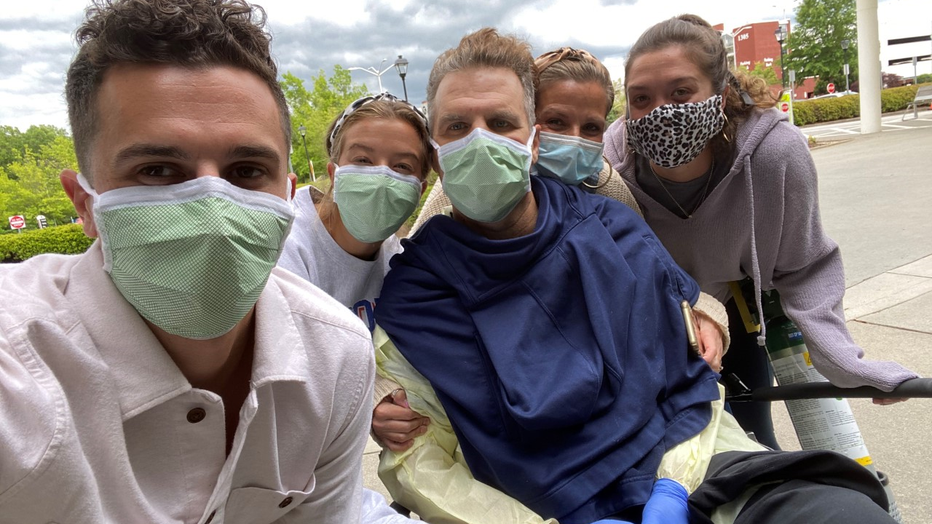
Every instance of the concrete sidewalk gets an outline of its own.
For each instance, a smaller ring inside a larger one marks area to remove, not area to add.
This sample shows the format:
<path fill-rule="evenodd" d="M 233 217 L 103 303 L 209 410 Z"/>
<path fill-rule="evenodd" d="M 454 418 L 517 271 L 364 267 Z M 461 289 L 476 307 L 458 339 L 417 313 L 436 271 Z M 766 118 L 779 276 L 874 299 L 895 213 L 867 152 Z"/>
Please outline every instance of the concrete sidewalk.
<path fill-rule="evenodd" d="M 826 232 L 841 246 L 846 272 L 847 295 L 844 303 L 849 327 L 855 341 L 864 348 L 869 359 L 894 360 L 926 377 L 932 376 L 932 204 L 932 126 L 924 124 L 868 136 L 848 135 L 848 141 L 812 151 L 820 176 L 820 206 Z M 932 399 L 918 399 L 891 406 L 875 406 L 867 399 L 852 399 L 851 404 L 876 465 L 889 476 L 905 523 L 914 524 L 932 523 L 932 440 Z M 773 405 L 778 438 L 785 449 L 800 449 L 793 428 L 782 402 Z M 371 442 L 362 462 L 366 486 L 387 495 L 376 474 L 379 447 Z"/>
<path fill-rule="evenodd" d="M 870 135 L 852 135 L 848 141 L 812 151 L 819 174 L 821 215 L 828 234 L 840 245 L 845 265 L 847 291 L 844 304 L 849 329 L 855 341 L 863 347 L 868 359 L 896 361 L 925 377 L 932 376 L 932 197 L 932 127 L 927 124 Z M 867 399 L 851 399 L 851 404 L 868 448 L 878 468 L 888 474 L 905 522 L 912 524 L 932 523 L 932 504 L 928 495 L 932 486 L 932 399 L 917 399 L 891 406 L 875 406 Z M 799 449 L 795 434 L 782 402 L 773 405 L 778 438 L 785 449 Z"/>

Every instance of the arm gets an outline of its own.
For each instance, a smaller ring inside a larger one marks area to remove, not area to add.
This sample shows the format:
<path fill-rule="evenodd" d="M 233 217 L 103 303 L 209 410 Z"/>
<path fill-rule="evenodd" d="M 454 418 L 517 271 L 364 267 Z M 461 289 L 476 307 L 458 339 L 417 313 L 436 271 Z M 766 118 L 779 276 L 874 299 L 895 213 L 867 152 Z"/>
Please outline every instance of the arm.
<path fill-rule="evenodd" d="M 693 308 L 696 315 L 698 336 L 700 340 L 701 355 L 714 371 L 721 372 L 722 368 L 722 359 L 728 349 L 730 342 L 727 314 L 723 305 L 713 297 L 705 293 L 700 293 L 699 298 Z"/>
<path fill-rule="evenodd" d="M 415 512 L 424 520 L 436 524 L 557 524 L 554 519 L 544 520 L 514 499 L 474 479 L 471 474 L 459 449 L 453 430 L 431 386 L 403 357 L 381 328 L 376 328 L 374 335 L 378 373 L 394 380 L 406 389 L 411 407 L 433 420 L 425 434 L 415 438 L 412 446 L 403 452 L 383 451 L 378 474 L 394 499 Z"/>
<path fill-rule="evenodd" d="M 783 198 L 784 212 L 782 230 L 773 277 L 773 284 L 780 293 L 784 310 L 803 332 L 814 365 L 831 383 L 843 387 L 872 386 L 889 392 L 900 383 L 918 375 L 894 362 L 866 360 L 862 349 L 854 343 L 846 327 L 842 303 L 844 292 L 844 275 L 840 252 L 837 245 L 827 236 L 822 228 L 818 206 L 817 177 L 812 159 L 802 139 L 791 143 L 784 155 L 785 178 Z"/>

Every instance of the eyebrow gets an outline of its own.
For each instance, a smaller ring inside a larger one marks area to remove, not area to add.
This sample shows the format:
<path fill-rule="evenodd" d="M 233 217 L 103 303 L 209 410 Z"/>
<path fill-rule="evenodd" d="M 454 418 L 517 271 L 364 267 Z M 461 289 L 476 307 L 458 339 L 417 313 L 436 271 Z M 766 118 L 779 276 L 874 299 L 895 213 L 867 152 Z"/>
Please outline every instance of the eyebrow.
<path fill-rule="evenodd" d="M 351 143 L 346 149 L 346 151 L 350 151 L 354 149 L 359 149 L 365 152 L 370 154 L 374 152 L 374 148 L 364 144 L 360 143 Z M 394 156 L 400 156 L 406 158 L 410 158 L 420 162 L 422 159 L 421 157 L 414 153 L 406 151 L 396 152 Z"/>
<path fill-rule="evenodd" d="M 233 158 L 262 158 L 276 161 L 280 160 L 279 154 L 273 149 L 269 147 L 260 145 L 244 145 L 240 146 L 236 146 L 230 149 L 229 156 Z"/>
<path fill-rule="evenodd" d="M 140 157 L 164 157 L 184 160 L 190 158 L 187 154 L 179 148 L 171 146 L 163 146 L 151 144 L 134 144 L 123 149 L 116 155 L 115 162 L 120 163 Z"/>

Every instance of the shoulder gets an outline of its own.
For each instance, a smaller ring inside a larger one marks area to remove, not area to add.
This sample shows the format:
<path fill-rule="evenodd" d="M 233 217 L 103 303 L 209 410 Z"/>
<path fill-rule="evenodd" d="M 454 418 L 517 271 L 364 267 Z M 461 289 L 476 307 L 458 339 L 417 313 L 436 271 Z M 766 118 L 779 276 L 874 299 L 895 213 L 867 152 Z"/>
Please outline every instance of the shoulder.
<path fill-rule="evenodd" d="M 77 319 L 59 310 L 63 301 L 56 285 L 76 257 L 55 256 L 39 256 L 12 267 L 4 266 L 0 271 L 0 357 L 0 398 L 3 398 L 0 421 L 4 436 L 0 441 L 0 501 L 7 494 L 24 486 L 23 481 L 33 488 L 38 478 L 49 479 L 37 469 L 43 464 L 51 464 L 59 454 L 64 439 L 73 432 L 61 383 L 45 359 L 68 361 L 75 348 L 70 333 L 77 323 Z M 81 382 L 79 367 L 70 367 L 71 379 Z M 77 351 L 83 358 L 94 358 Z"/>
<path fill-rule="evenodd" d="M 316 286 L 297 275 L 281 268 L 274 268 L 270 276 L 269 285 L 273 285 L 278 288 L 287 303 L 287 307 L 294 316 L 307 319 L 337 331 L 343 332 L 350 338 L 361 337 L 368 340 L 370 336 L 368 331 L 357 317 L 350 312 L 348 308 Z"/>

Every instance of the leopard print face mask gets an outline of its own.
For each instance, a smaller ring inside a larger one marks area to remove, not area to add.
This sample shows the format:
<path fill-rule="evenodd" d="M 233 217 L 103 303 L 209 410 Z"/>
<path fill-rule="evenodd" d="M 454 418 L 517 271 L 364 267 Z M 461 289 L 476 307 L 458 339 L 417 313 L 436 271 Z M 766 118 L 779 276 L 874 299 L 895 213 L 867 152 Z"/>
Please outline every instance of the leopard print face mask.
<path fill-rule="evenodd" d="M 715 95 L 702 102 L 679 104 L 668 104 L 657 107 L 641 118 L 634 120 L 629 119 L 625 121 L 628 145 L 640 154 L 645 156 L 658 166 L 666 168 L 671 168 L 687 164 L 697 157 L 704 148 L 709 140 L 722 130 L 725 120 L 722 108 L 722 95 Z"/>

